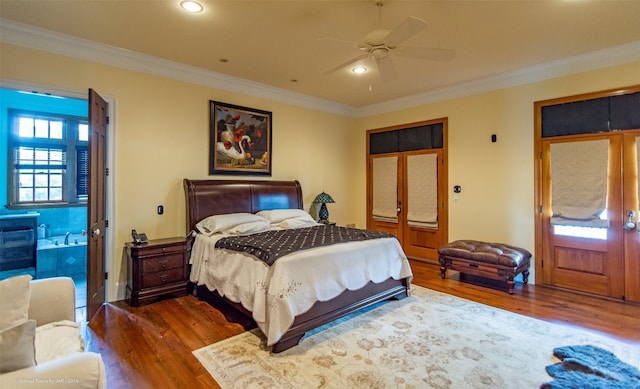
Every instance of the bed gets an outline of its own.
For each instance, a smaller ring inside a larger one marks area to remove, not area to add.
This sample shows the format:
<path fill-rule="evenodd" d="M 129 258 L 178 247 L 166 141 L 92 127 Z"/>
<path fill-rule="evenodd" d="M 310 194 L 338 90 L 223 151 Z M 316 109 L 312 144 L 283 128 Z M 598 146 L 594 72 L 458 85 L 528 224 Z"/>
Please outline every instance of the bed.
<path fill-rule="evenodd" d="M 390 238 L 364 242 L 342 243 L 324 247 L 319 247 L 282 257 L 272 266 L 266 267 L 248 254 L 231 253 L 233 260 L 220 255 L 228 250 L 212 249 L 207 239 L 211 238 L 195 232 L 197 223 L 211 216 L 285 209 L 303 210 L 302 190 L 299 181 L 184 180 L 184 185 L 186 200 L 186 232 L 194 237 L 191 259 L 191 280 L 195 285 L 195 292 L 200 299 L 207 301 L 221 299 L 256 322 L 265 335 L 272 352 L 277 353 L 297 345 L 306 332 L 360 309 L 390 298 L 401 299 L 408 296 L 412 276 L 410 266 L 397 240 Z M 297 277 L 325 277 L 326 263 L 339 264 L 355 257 L 365 257 L 366 266 L 358 267 L 366 276 L 344 276 L 341 272 L 331 273 L 330 278 L 321 280 L 323 286 L 317 289 L 318 280 L 309 283 L 316 285 L 316 290 L 304 291 L 306 282 L 298 282 L 287 272 L 297 273 Z M 277 290 L 301 289 L 295 291 L 296 295 L 305 295 L 305 301 L 278 299 L 276 303 L 268 299 L 275 293 L 264 293 L 259 290 L 259 285 L 268 290 L 287 278 L 290 286 L 281 287 Z M 244 266 L 248 269 L 265 269 L 258 276 L 237 266 Z M 359 286 L 345 288 L 343 278 L 349 279 L 348 283 Z M 246 298 L 247 293 L 254 293 L 253 302 Z M 381 262 L 384 256 L 389 256 L 389 264 Z M 320 266 L 310 271 L 312 266 Z"/>

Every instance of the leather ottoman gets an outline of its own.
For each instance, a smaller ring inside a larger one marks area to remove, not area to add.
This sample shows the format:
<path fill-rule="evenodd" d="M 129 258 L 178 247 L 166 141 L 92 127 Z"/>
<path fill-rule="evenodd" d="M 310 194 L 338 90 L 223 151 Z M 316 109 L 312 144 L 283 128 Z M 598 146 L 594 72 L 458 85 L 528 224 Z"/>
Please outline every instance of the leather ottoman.
<path fill-rule="evenodd" d="M 441 266 L 441 278 L 445 278 L 447 268 L 463 273 L 505 281 L 508 293 L 512 294 L 515 285 L 514 277 L 521 273 L 523 274 L 523 281 L 526 285 L 528 279 L 531 253 L 524 249 L 499 243 L 491 243 L 474 240 L 459 240 L 447 244 L 439 248 L 439 262 Z"/>

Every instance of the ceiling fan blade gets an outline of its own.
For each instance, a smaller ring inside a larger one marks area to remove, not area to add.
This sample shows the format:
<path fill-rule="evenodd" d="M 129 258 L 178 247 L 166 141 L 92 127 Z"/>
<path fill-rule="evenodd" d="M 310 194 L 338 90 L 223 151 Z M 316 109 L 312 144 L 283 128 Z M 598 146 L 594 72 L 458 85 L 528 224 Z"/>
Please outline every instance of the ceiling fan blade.
<path fill-rule="evenodd" d="M 383 81 L 392 81 L 397 78 L 397 74 L 393 63 L 390 56 L 387 57 L 376 59 L 378 70 L 381 77 Z"/>
<path fill-rule="evenodd" d="M 335 67 L 325 71 L 321 74 L 328 74 L 332 73 L 341 69 L 357 62 L 368 57 L 370 55 L 367 53 L 365 53 L 350 60 L 340 64 Z"/>
<path fill-rule="evenodd" d="M 410 16 L 394 29 L 388 33 L 384 40 L 387 46 L 394 47 L 405 40 L 416 34 L 422 30 L 427 27 L 427 23 L 421 19 L 416 17 Z"/>
<path fill-rule="evenodd" d="M 400 56 L 421 59 L 433 60 L 445 62 L 450 61 L 455 55 L 455 51 L 448 49 L 434 48 L 412 47 L 401 46 L 394 49 L 394 54 Z"/>

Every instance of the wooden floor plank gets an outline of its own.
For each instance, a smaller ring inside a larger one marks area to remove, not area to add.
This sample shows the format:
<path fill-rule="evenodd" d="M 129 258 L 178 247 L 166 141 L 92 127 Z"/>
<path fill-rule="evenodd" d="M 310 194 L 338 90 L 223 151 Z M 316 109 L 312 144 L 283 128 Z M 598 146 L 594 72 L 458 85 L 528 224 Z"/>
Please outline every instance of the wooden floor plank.
<path fill-rule="evenodd" d="M 130 307 L 123 301 L 106 304 L 98 313 L 89 325 L 82 325 L 87 350 L 101 353 L 105 364 L 110 388 L 219 388 L 216 383 L 192 354 L 194 350 L 241 333 L 245 331 L 246 322 L 242 322 L 223 304 L 210 305 L 191 295 L 182 298 L 164 300 L 146 306 L 135 308 Z M 517 284 L 514 295 L 510 295 L 496 285 L 489 282 L 489 287 L 460 281 L 458 272 L 447 272 L 447 279 L 441 279 L 438 265 L 411 261 L 415 284 L 502 309 L 567 326 L 598 332 L 628 343 L 640 346 L 640 332 L 637 327 L 640 316 L 640 305 L 605 299 L 542 286 Z M 466 280 L 476 282 L 481 280 Z"/>

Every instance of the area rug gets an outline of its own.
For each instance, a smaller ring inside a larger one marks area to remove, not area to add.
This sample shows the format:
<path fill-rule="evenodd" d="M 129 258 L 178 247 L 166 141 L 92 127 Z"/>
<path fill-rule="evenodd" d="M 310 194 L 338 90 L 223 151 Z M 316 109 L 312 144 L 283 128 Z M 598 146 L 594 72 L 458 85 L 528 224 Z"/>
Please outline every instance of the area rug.
<path fill-rule="evenodd" d="M 193 353 L 222 388 L 503 388 L 537 388 L 553 379 L 546 372 L 545 367 L 559 361 L 553 355 L 554 348 L 567 345 L 591 344 L 610 351 L 622 360 L 635 366 L 640 365 L 640 349 L 599 334 L 573 329 L 512 313 L 414 285 L 411 296 L 403 300 L 380 303 L 371 308 L 332 322 L 306 335 L 297 346 L 278 354 L 272 354 L 265 346 L 265 339 L 259 330 L 250 331 L 197 350 Z"/>

